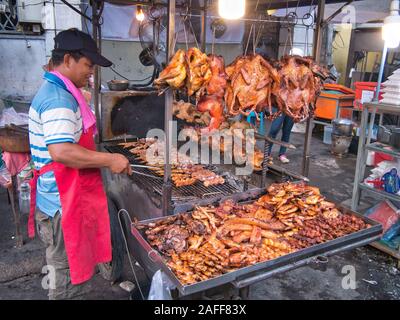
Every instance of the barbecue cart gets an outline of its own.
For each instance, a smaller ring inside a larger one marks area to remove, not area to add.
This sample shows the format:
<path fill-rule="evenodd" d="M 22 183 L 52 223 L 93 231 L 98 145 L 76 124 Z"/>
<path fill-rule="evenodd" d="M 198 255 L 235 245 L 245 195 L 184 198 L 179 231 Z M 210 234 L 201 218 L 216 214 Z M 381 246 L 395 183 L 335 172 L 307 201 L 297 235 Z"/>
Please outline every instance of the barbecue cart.
<path fill-rule="evenodd" d="M 162 96 L 150 88 L 140 90 L 114 91 L 96 91 L 94 95 L 95 108 L 98 128 L 98 148 L 104 151 L 121 153 L 127 156 L 137 173 L 130 177 L 103 172 L 103 179 L 109 201 L 113 251 L 113 262 L 101 267 L 102 274 L 109 279 L 116 280 L 121 273 L 125 251 L 125 243 L 129 252 L 145 271 L 149 279 L 161 268 L 176 286 L 175 298 L 201 297 L 204 292 L 221 290 L 225 293 L 227 286 L 239 290 L 241 298 L 247 298 L 249 285 L 286 271 L 311 263 L 323 264 L 329 256 L 367 244 L 379 238 L 381 231 L 381 226 L 365 217 L 341 207 L 342 212 L 362 219 L 369 227 L 365 229 L 273 259 L 238 269 L 207 280 L 188 285 L 183 285 L 166 263 L 164 257 L 150 245 L 143 231 L 139 230 L 135 222 L 152 223 L 181 213 L 190 212 L 197 206 L 216 204 L 223 200 L 231 199 L 239 203 L 246 203 L 266 194 L 266 173 L 272 169 L 276 171 L 285 172 L 281 167 L 270 168 L 267 161 L 266 152 L 269 142 L 268 137 L 257 137 L 264 140 L 265 150 L 260 188 L 248 188 L 248 182 L 217 166 L 210 166 L 208 169 L 224 177 L 224 183 L 207 187 L 200 183 L 177 188 L 171 181 L 171 167 L 169 159 L 169 150 L 172 140 L 170 132 L 172 120 L 173 94 L 172 90 L 167 90 Z M 120 144 L 146 137 L 147 130 L 157 128 L 165 130 L 165 142 L 166 158 L 163 177 L 158 176 L 151 170 L 141 165 L 136 157 Z M 164 4 L 168 10 L 167 54 L 168 60 L 172 57 L 174 48 L 175 16 L 177 5 L 174 0 L 170 0 Z M 302 174 L 285 173 L 296 180 L 304 180 L 308 172 L 312 119 L 307 121 L 307 127 Z M 319 60 L 322 22 L 325 3 L 336 1 L 318 1 L 318 14 L 315 25 L 314 56 Z M 101 49 L 101 23 L 99 23 L 104 2 L 94 0 L 92 10 L 93 35 Z M 205 19 L 208 7 L 195 8 L 202 11 L 201 47 L 205 52 Z M 114 4 L 128 5 L 132 4 L 151 5 L 149 1 L 109 0 Z M 283 4 L 276 1 L 254 1 L 254 6 L 269 4 L 270 10 Z M 95 74 L 95 88 L 100 88 L 100 74 L 97 68 Z M 296 7 L 299 1 L 287 1 L 287 5 Z M 250 18 L 245 20 L 261 23 L 269 22 Z"/>

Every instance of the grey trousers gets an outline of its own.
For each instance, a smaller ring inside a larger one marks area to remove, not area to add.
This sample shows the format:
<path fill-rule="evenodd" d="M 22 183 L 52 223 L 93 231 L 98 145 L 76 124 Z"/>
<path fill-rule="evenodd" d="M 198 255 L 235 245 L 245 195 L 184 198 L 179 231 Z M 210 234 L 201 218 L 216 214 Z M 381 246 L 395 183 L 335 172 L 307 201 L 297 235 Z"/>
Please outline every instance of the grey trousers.
<path fill-rule="evenodd" d="M 65 249 L 63 234 L 61 226 L 61 216 L 58 211 L 53 218 L 52 218 L 42 212 L 36 208 L 35 216 L 37 233 L 42 242 L 47 246 L 46 253 L 46 258 L 47 266 L 46 270 L 47 274 L 42 281 L 42 285 L 44 289 L 49 289 L 49 300 L 74 299 L 83 299 L 85 284 L 73 285 L 71 283 L 68 261 Z"/>

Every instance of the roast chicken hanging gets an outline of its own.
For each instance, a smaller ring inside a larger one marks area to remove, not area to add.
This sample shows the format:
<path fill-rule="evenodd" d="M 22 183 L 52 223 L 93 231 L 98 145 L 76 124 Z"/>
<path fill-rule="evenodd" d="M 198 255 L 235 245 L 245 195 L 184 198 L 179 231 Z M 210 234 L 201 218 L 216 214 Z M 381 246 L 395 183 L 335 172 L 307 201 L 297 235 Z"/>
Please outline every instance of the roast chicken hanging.
<path fill-rule="evenodd" d="M 208 57 L 208 61 L 210 66 L 211 72 L 211 77 L 205 89 L 205 94 L 201 96 L 199 101 L 197 107 L 200 112 L 204 112 L 208 111 L 211 117 L 210 125 L 204 130 L 211 130 L 219 128 L 224 119 L 223 112 L 224 114 L 224 107 L 223 102 L 225 90 L 227 86 L 226 76 L 223 57 L 215 55 L 210 54 Z"/>
<path fill-rule="evenodd" d="M 186 54 L 186 62 L 187 74 L 186 83 L 187 93 L 189 97 L 195 94 L 197 99 L 201 96 L 211 78 L 211 71 L 209 61 L 206 54 L 203 53 L 198 49 L 194 47 L 189 49 Z"/>
<path fill-rule="evenodd" d="M 267 61 L 259 54 L 238 57 L 235 61 L 225 68 L 223 57 L 212 54 L 208 56 L 196 48 L 190 48 L 186 53 L 182 50 L 178 50 L 168 65 L 161 73 L 154 83 L 158 88 L 162 89 L 169 86 L 174 89 L 183 90 L 190 96 L 195 96 L 198 112 L 208 112 L 211 118 L 210 124 L 203 130 L 208 131 L 219 128 L 224 119 L 224 115 L 235 116 L 239 114 L 248 115 L 253 111 L 257 113 L 267 109 L 272 119 L 283 112 L 293 118 L 295 122 L 302 121 L 313 115 L 317 98 L 321 90 L 323 81 L 331 76 L 328 70 L 314 62 L 310 57 L 286 56 L 274 63 Z M 272 112 L 272 107 L 275 107 L 277 111 Z"/>
<path fill-rule="evenodd" d="M 154 81 L 154 85 L 160 89 L 170 86 L 173 89 L 186 89 L 188 96 L 196 95 L 197 99 L 205 89 L 211 77 L 211 71 L 207 55 L 203 53 L 197 48 L 190 48 L 186 53 L 181 48 L 177 51 L 165 69 L 161 72 L 159 77 Z"/>
<path fill-rule="evenodd" d="M 247 115 L 253 111 L 261 112 L 266 106 L 271 108 L 271 94 L 273 89 L 279 82 L 278 73 L 264 58 L 259 55 L 253 56 L 245 56 L 237 58 L 233 63 L 226 68 L 226 72 L 229 80 L 227 89 L 225 93 L 225 101 L 229 115 L 236 115 L 240 113 Z"/>
<path fill-rule="evenodd" d="M 174 89 L 179 89 L 184 86 L 187 74 L 186 72 L 185 55 L 184 50 L 180 49 L 175 54 L 165 69 L 161 72 L 159 76 L 154 82 L 154 86 L 161 88 L 168 86 Z"/>
<path fill-rule="evenodd" d="M 274 86 L 273 93 L 279 111 L 283 112 L 292 117 L 295 122 L 304 120 L 313 115 L 317 98 L 322 88 L 322 80 L 325 80 L 330 75 L 327 69 L 322 67 L 315 63 L 313 59 L 307 57 L 293 56 L 284 56 L 278 63 L 278 76 L 280 81 Z"/>

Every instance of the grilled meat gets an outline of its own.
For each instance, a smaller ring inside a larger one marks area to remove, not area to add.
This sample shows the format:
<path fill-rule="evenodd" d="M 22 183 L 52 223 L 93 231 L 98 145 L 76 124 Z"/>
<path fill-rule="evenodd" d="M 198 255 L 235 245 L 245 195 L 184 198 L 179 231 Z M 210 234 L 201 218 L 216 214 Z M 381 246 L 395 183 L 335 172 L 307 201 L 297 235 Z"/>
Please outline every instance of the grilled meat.
<path fill-rule="evenodd" d="M 181 226 L 176 225 L 172 225 L 171 227 L 165 229 L 162 236 L 163 240 L 162 240 L 164 247 L 162 249 L 166 251 L 173 250 L 177 253 L 180 253 L 186 250 L 187 246 L 187 239 L 189 236 L 189 231 L 185 228 Z"/>
<path fill-rule="evenodd" d="M 179 119 L 186 121 L 187 123 L 196 124 L 203 126 L 208 126 L 210 122 L 210 114 L 208 111 L 204 112 L 199 112 L 201 111 L 196 110 L 196 106 L 190 103 L 185 102 L 182 100 L 173 103 L 173 114 Z"/>
<path fill-rule="evenodd" d="M 204 129 L 205 132 L 210 131 L 214 129 L 218 129 L 224 120 L 223 113 L 223 102 L 222 98 L 217 98 L 219 97 L 206 95 L 201 97 L 198 103 L 197 108 L 200 112 L 205 113 L 203 112 L 208 112 L 211 118 L 210 121 L 209 126 Z"/>
<path fill-rule="evenodd" d="M 258 54 L 238 57 L 235 61 L 225 68 L 223 57 L 214 55 L 206 55 L 196 48 L 190 48 L 186 53 L 179 49 L 169 64 L 161 73 L 159 78 L 155 80 L 155 85 L 161 89 L 167 86 L 177 89 L 182 89 L 186 86 L 188 97 L 196 94 L 197 108 L 199 112 L 208 114 L 211 119 L 203 131 L 205 132 L 220 128 L 225 119 L 224 112 L 224 102 L 228 114 L 234 116 L 240 114 L 249 115 L 252 111 L 256 111 L 256 116 L 267 107 L 269 109 L 270 117 L 274 118 L 283 112 L 293 118 L 296 123 L 313 115 L 317 98 L 321 90 L 323 81 L 332 76 L 326 68 L 317 64 L 311 57 L 287 56 L 276 62 L 270 63 Z M 194 114 L 188 111 L 187 106 L 181 105 L 184 110 L 176 112 L 182 117 L 194 123 Z M 272 104 L 279 110 L 272 115 Z"/>
<path fill-rule="evenodd" d="M 206 90 L 206 94 L 210 96 L 214 96 L 220 98 L 224 98 L 225 91 L 227 84 L 227 76 L 225 72 L 225 65 L 223 57 L 211 54 L 207 56 L 211 71 L 211 77 L 207 85 Z"/>
<path fill-rule="evenodd" d="M 277 71 L 263 58 L 259 55 L 238 57 L 231 65 L 226 68 L 226 72 L 229 80 L 227 89 L 225 95 L 225 100 L 229 114 L 234 115 L 241 113 L 247 115 L 253 111 L 259 112 L 266 106 L 271 107 L 271 95 L 273 87 L 279 80 Z"/>
<path fill-rule="evenodd" d="M 209 279 L 231 271 L 263 261 L 277 258 L 281 256 L 316 244 L 324 242 L 370 227 L 357 217 L 343 214 L 331 203 L 325 200 L 318 189 L 304 184 L 283 183 L 271 185 L 268 189 L 268 193 L 255 201 L 242 205 L 238 204 L 231 200 L 225 200 L 216 207 L 196 207 L 192 213 L 185 213 L 178 215 L 173 219 L 169 217 L 147 226 L 139 224 L 140 228 L 144 227 L 149 243 L 165 255 L 169 266 L 183 284 L 190 284 Z"/>
<path fill-rule="evenodd" d="M 167 66 L 160 74 L 158 78 L 153 82 L 156 87 L 162 88 L 168 85 L 169 86 L 174 89 L 178 89 L 182 88 L 185 83 L 185 80 L 187 75 L 185 58 L 185 54 L 184 50 L 180 49 L 175 54 Z"/>
<path fill-rule="evenodd" d="M 181 187 L 195 184 L 198 181 L 202 182 L 205 187 L 208 187 L 214 185 L 225 184 L 225 179 L 210 170 L 206 169 L 202 165 L 194 164 L 188 156 L 178 153 L 177 149 L 172 147 L 171 156 L 172 163 L 171 172 L 171 179 L 176 187 Z M 137 142 L 128 144 L 129 147 L 134 147 L 128 150 L 144 163 L 154 167 L 149 169 L 158 175 L 163 176 L 164 174 L 164 143 L 156 140 L 144 140 L 142 139 Z"/>
<path fill-rule="evenodd" d="M 223 100 L 225 91 L 227 84 L 224 64 L 224 60 L 222 56 L 208 55 L 208 61 L 210 66 L 211 72 L 211 77 L 206 87 L 205 92 L 206 94 L 199 99 L 197 107 L 200 112 L 209 112 L 211 119 L 209 126 L 204 131 L 209 131 L 219 128 L 224 119 L 223 114 L 224 109 L 223 104 Z"/>
<path fill-rule="evenodd" d="M 206 54 L 202 53 L 198 48 L 193 47 L 188 50 L 186 54 L 187 77 L 186 81 L 186 85 L 188 96 L 192 96 L 193 94 L 197 93 L 197 99 L 205 89 L 212 76 L 209 62 Z"/>
<path fill-rule="evenodd" d="M 314 114 L 316 99 L 320 93 L 322 86 L 322 81 L 330 76 L 329 71 L 325 68 L 316 64 L 310 57 L 290 56 L 285 56 L 278 62 L 278 75 L 280 79 L 280 83 L 274 86 L 273 91 L 279 110 L 292 117 L 295 122 L 301 121 Z"/>
<path fill-rule="evenodd" d="M 183 89 L 185 86 L 189 97 L 196 93 L 197 99 L 198 99 L 204 91 L 211 77 L 211 71 L 207 55 L 203 53 L 197 48 L 190 48 L 186 53 L 181 48 L 177 51 L 165 69 L 161 72 L 159 77 L 154 82 L 155 86 L 162 89 L 168 86 L 174 89 Z"/>

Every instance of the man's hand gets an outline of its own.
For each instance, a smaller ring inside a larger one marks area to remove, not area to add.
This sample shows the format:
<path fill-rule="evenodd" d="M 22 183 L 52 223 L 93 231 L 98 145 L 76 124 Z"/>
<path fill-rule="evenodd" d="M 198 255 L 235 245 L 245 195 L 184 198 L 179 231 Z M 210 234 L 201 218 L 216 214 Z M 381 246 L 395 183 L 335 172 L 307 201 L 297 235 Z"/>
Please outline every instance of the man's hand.
<path fill-rule="evenodd" d="M 122 173 L 126 173 L 130 175 L 132 174 L 132 170 L 129 163 L 128 159 L 124 156 L 120 154 L 114 153 L 116 154 L 110 154 L 111 157 L 110 162 L 109 169 L 114 173 L 118 173 L 116 174 Z"/>
<path fill-rule="evenodd" d="M 90 168 L 102 168 L 107 167 L 114 173 L 126 173 L 130 175 L 133 173 L 128 160 L 125 156 L 119 154 L 111 154 L 107 152 L 98 152 L 87 149 L 77 144 L 69 143 L 60 143 L 58 144 L 52 144 L 48 146 L 49 153 L 53 161 L 58 162 L 70 167 L 79 169 Z"/>

